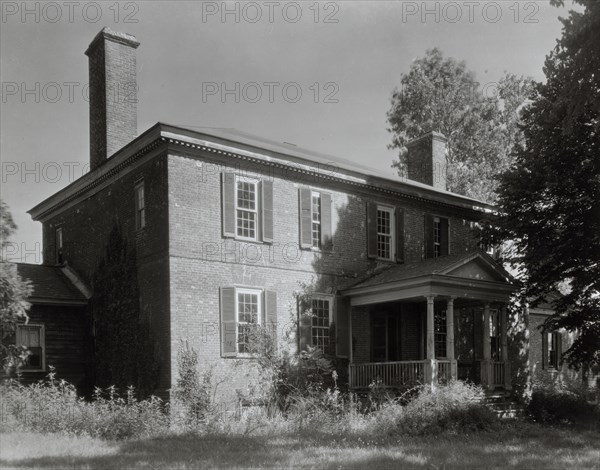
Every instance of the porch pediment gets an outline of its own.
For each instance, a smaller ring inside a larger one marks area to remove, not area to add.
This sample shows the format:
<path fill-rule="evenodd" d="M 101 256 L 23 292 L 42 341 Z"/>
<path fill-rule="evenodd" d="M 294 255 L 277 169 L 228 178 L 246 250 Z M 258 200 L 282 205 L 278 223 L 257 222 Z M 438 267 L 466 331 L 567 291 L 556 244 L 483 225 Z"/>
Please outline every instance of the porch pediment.
<path fill-rule="evenodd" d="M 430 259 L 415 263 L 396 265 L 374 274 L 342 292 L 342 296 L 350 297 L 352 305 L 360 305 L 430 296 L 451 297 L 506 302 L 514 290 L 513 278 L 500 264 L 483 252 L 447 256 Z"/>

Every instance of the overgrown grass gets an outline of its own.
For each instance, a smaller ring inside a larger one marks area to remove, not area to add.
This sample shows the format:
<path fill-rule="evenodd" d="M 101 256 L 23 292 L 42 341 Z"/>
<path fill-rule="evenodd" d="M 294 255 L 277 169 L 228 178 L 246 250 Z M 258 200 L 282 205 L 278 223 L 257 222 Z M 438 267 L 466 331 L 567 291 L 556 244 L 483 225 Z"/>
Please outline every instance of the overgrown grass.
<path fill-rule="evenodd" d="M 524 468 L 531 469 L 600 468 L 600 441 L 597 433 L 523 423 L 502 423 L 494 432 L 482 433 L 397 438 L 393 436 L 374 438 L 357 434 L 352 436 L 323 434 L 316 430 L 310 435 L 265 433 L 261 436 L 176 434 L 161 437 L 117 442 L 91 438 L 43 434 L 22 433 L 0 434 L 0 466 L 15 468 L 137 468 L 141 467 L 190 469 L 211 468 L 371 468 L 375 469 L 396 468 Z"/>

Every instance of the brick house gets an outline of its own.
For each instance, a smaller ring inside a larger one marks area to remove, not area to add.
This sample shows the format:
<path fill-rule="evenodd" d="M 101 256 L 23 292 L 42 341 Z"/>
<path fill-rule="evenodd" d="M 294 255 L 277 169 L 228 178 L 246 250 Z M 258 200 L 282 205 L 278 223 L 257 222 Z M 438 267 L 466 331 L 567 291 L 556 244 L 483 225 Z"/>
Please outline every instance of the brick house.
<path fill-rule="evenodd" d="M 137 136 L 135 87 L 137 39 L 104 28 L 88 47 L 90 79 L 90 172 L 28 211 L 33 219 L 43 224 L 44 270 L 68 267 L 85 293 L 115 220 L 137 253 L 140 310 L 153 328 L 161 353 L 157 393 L 164 396 L 176 380 L 179 341 L 186 340 L 198 351 L 203 369 L 210 367 L 225 380 L 220 397 L 231 400 L 253 380 L 238 369 L 250 369 L 248 330 L 258 324 L 273 327 L 279 347 L 324 347 L 348 363 L 348 386 L 359 390 L 377 379 L 389 385 L 444 381 L 453 378 L 474 380 L 489 388 L 511 389 L 511 366 L 506 307 L 515 288 L 511 276 L 490 255 L 480 250 L 474 228 L 494 207 L 445 190 L 445 137 L 437 133 L 427 134 L 409 143 L 408 180 L 379 173 L 366 166 L 230 130 L 210 129 L 192 130 L 159 123 Z M 41 364 L 50 364 L 50 326 L 46 326 L 46 357 Z M 90 314 L 85 312 L 88 328 L 79 338 L 92 334 Z M 113 99 L 117 89 L 129 89 L 124 99 Z M 291 331 L 293 341 L 284 340 Z"/>

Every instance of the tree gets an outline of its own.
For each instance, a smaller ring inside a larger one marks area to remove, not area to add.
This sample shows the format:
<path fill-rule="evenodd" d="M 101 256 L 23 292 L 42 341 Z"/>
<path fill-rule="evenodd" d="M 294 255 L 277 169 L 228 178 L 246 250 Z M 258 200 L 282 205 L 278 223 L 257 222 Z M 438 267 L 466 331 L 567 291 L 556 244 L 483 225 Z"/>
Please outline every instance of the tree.
<path fill-rule="evenodd" d="M 115 222 L 109 235 L 104 256 L 100 261 L 93 277 L 92 315 L 95 328 L 95 385 L 104 388 L 114 386 L 123 393 L 129 385 L 135 386 L 139 396 L 143 398 L 151 394 L 157 384 L 159 371 L 156 346 L 152 330 L 147 319 L 143 318 L 141 313 L 139 288 L 137 274 L 137 260 L 135 251 L 128 246 L 127 239 L 123 237 L 120 226 Z"/>
<path fill-rule="evenodd" d="M 23 363 L 27 356 L 27 348 L 15 346 L 15 335 L 17 324 L 28 320 L 27 312 L 31 306 L 26 300 L 31 293 L 31 287 L 28 281 L 24 281 L 19 275 L 15 264 L 6 262 L 3 259 L 0 263 L 0 366 L 7 372 L 12 368 Z M 3 251 L 17 227 L 13 220 L 8 207 L 4 201 L 0 200 L 0 246 Z"/>
<path fill-rule="evenodd" d="M 439 49 L 435 48 L 427 51 L 425 56 L 414 61 L 408 73 L 402 76 L 400 90 L 394 90 L 387 116 L 393 138 L 390 148 L 400 149 L 399 158 L 392 166 L 398 169 L 400 175 L 404 176 L 407 152 L 405 146 L 408 141 L 432 130 L 439 131 L 448 138 L 447 167 L 448 190 L 491 202 L 495 199 L 495 176 L 497 172 L 510 166 L 510 150 L 521 137 L 517 124 L 519 111 L 531 91 L 532 83 L 530 79 L 507 74 L 497 83 L 491 83 L 482 88 L 464 61 L 460 62 L 452 58 L 445 58 Z"/>
<path fill-rule="evenodd" d="M 565 286 L 564 295 L 554 302 L 555 313 L 543 324 L 543 332 L 559 328 L 578 333 L 575 342 L 562 356 L 575 369 L 600 364 L 600 75 L 600 3 L 592 0 L 575 0 L 584 7 L 584 12 L 570 12 L 568 18 L 563 20 L 563 33 L 553 51 L 547 56 L 544 67 L 546 82 L 536 86 L 532 104 L 523 113 L 524 142 L 517 145 L 514 150 L 515 164 L 500 177 L 498 192 L 499 215 L 486 229 L 484 238 L 493 243 L 512 240 L 512 249 L 507 258 L 521 273 L 525 282 L 525 292 L 533 305 Z M 554 5 L 562 5 L 562 1 L 554 1 Z"/>

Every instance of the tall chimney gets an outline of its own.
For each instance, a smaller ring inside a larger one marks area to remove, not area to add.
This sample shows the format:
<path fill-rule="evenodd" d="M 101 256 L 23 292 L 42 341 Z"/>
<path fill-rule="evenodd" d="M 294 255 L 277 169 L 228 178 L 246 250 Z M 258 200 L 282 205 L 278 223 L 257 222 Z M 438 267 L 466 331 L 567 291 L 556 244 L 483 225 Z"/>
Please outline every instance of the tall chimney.
<path fill-rule="evenodd" d="M 90 172 L 98 167 L 110 156 L 127 144 L 137 136 L 137 108 L 136 49 L 140 44 L 135 37 L 124 33 L 115 32 L 106 27 L 95 36 L 85 53 L 89 58 L 89 95 L 90 117 Z"/>
<path fill-rule="evenodd" d="M 446 149 L 447 139 L 443 134 L 432 131 L 408 142 L 406 145 L 408 151 L 407 158 L 407 175 L 409 179 L 432 186 L 437 189 L 446 190 Z"/>

